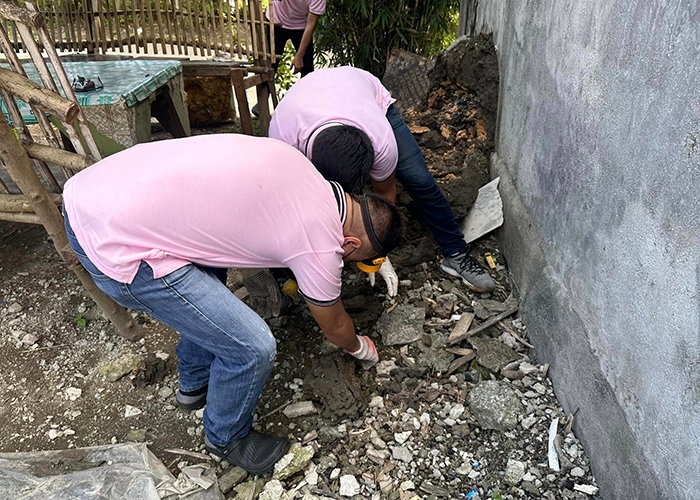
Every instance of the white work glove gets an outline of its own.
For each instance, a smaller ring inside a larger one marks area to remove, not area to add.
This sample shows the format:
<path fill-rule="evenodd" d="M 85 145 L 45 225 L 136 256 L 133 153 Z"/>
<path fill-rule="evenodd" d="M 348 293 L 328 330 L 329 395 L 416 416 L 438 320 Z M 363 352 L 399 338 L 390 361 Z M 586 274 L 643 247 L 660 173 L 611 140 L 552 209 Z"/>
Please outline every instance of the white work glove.
<path fill-rule="evenodd" d="M 358 340 L 360 341 L 360 348 L 354 352 L 346 351 L 361 362 L 363 369 L 368 370 L 378 362 L 379 358 L 377 350 L 372 340 L 366 336 L 358 336 Z"/>
<path fill-rule="evenodd" d="M 378 272 L 387 284 L 388 294 L 391 297 L 396 296 L 398 291 L 399 279 L 388 257 L 386 257 L 386 261 L 382 265 Z M 369 273 L 369 279 L 371 286 L 375 286 L 375 273 Z"/>

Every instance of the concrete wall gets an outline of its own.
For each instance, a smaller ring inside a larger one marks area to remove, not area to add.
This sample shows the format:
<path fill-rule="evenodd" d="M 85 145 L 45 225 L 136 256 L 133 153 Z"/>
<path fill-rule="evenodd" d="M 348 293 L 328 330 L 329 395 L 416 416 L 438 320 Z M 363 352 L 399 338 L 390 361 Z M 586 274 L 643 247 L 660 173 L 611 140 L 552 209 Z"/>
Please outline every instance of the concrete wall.
<path fill-rule="evenodd" d="M 584 444 L 605 499 L 700 499 L 700 0 L 465 0 L 476 11 L 475 32 L 493 32 L 499 56 L 501 88 L 494 174 L 501 175 L 506 217 L 501 239 L 523 301 L 523 311 L 539 360 L 550 363 L 556 393 L 567 411 L 576 412 L 575 431 Z"/>

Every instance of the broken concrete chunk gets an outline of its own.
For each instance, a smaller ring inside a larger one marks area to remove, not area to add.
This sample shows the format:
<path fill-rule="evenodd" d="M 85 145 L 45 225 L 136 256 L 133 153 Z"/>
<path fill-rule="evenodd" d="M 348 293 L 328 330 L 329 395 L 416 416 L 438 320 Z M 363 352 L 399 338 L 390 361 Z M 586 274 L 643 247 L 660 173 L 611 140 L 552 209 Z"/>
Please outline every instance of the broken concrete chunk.
<path fill-rule="evenodd" d="M 218 482 L 219 483 L 219 487 L 222 493 L 226 493 L 232 489 L 232 488 L 240 483 L 247 477 L 248 473 L 243 469 L 239 467 L 234 467 L 221 476 Z"/>
<path fill-rule="evenodd" d="M 287 500 L 290 498 L 281 482 L 273 479 L 265 484 L 264 488 L 260 495 L 259 494 L 258 500 Z"/>
<path fill-rule="evenodd" d="M 38 339 L 36 335 L 29 333 L 23 336 L 21 340 L 22 344 L 28 346 L 32 345 L 36 343 Z"/>
<path fill-rule="evenodd" d="M 125 441 L 130 442 L 146 442 L 147 429 L 133 429 L 129 430 L 125 436 Z"/>
<path fill-rule="evenodd" d="M 477 362 L 495 373 L 499 373 L 501 369 L 511 362 L 520 358 L 517 352 L 513 350 L 498 340 L 488 337 L 471 337 L 468 342 L 477 350 Z"/>
<path fill-rule="evenodd" d="M 249 481 L 238 485 L 233 489 L 236 493 L 234 500 L 248 500 L 258 498 L 259 495 L 265 483 L 265 481 L 261 479 Z"/>
<path fill-rule="evenodd" d="M 273 479 L 284 480 L 303 470 L 308 464 L 314 456 L 314 450 L 312 446 L 307 446 L 303 447 L 298 443 L 293 443 L 286 455 L 276 463 L 274 468 Z"/>
<path fill-rule="evenodd" d="M 357 480 L 354 475 L 347 474 L 340 477 L 340 484 L 339 495 L 347 497 L 352 497 L 360 493 L 360 486 Z"/>
<path fill-rule="evenodd" d="M 15 302 L 8 307 L 8 312 L 11 313 L 17 313 L 21 311 L 22 311 L 23 307 L 22 305 L 16 302 Z"/>
<path fill-rule="evenodd" d="M 509 485 L 515 486 L 520 483 L 525 473 L 526 469 L 526 464 L 523 462 L 511 459 L 509 459 L 506 466 L 505 476 L 505 480 Z"/>
<path fill-rule="evenodd" d="M 141 409 L 134 407 L 130 405 L 126 405 L 125 408 L 125 413 L 124 415 L 126 418 L 139 415 L 143 413 Z"/>
<path fill-rule="evenodd" d="M 520 417 L 524 415 L 524 409 L 515 391 L 506 383 L 494 381 L 482 381 L 469 392 L 469 409 L 483 428 L 503 431 L 513 429 L 517 426 Z"/>
<path fill-rule="evenodd" d="M 598 492 L 599 490 L 600 489 L 592 485 L 583 485 L 575 484 L 573 488 L 575 491 L 579 491 L 588 495 L 596 495 Z"/>
<path fill-rule="evenodd" d="M 384 344 L 388 346 L 409 344 L 420 339 L 423 334 L 423 326 L 425 322 L 425 310 L 411 305 L 399 305 L 390 313 L 384 312 L 376 324 L 376 330 L 381 333 Z"/>
<path fill-rule="evenodd" d="M 439 295 L 436 299 L 436 304 L 434 308 L 434 315 L 438 317 L 446 319 L 451 317 L 454 306 L 457 301 L 457 296 L 452 293 L 445 293 L 447 294 Z"/>
<path fill-rule="evenodd" d="M 137 367 L 138 363 L 144 359 L 145 357 L 131 353 L 129 353 L 122 356 L 113 362 L 102 365 L 98 368 L 98 373 L 103 376 L 107 381 L 114 382 L 133 371 Z"/>
<path fill-rule="evenodd" d="M 406 463 L 410 463 L 413 459 L 413 455 L 411 451 L 407 447 L 403 446 L 399 446 L 395 447 L 391 447 L 392 455 L 393 459 L 402 461 Z"/>
<path fill-rule="evenodd" d="M 81 388 L 70 387 L 66 389 L 66 396 L 70 401 L 74 401 L 81 396 L 82 392 Z"/>
<path fill-rule="evenodd" d="M 500 176 L 479 189 L 477 199 L 467 215 L 462 228 L 465 241 L 469 243 L 503 225 L 503 207 L 501 198 L 498 189 L 498 185 Z"/>
<path fill-rule="evenodd" d="M 286 417 L 290 419 L 305 416 L 307 416 L 318 412 L 314 405 L 312 401 L 303 401 L 297 403 L 291 404 L 284 408 L 283 412 Z"/>

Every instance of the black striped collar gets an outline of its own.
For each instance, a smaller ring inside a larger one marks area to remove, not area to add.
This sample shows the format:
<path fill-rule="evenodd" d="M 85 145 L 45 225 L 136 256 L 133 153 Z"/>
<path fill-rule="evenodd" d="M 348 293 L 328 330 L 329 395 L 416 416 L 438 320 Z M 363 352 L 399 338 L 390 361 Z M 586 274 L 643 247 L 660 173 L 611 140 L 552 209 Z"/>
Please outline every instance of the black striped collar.
<path fill-rule="evenodd" d="M 341 224 L 344 224 L 346 219 L 347 213 L 347 204 L 345 194 L 343 188 L 337 182 L 333 181 L 329 181 L 333 191 L 338 207 L 339 215 L 340 213 Z"/>

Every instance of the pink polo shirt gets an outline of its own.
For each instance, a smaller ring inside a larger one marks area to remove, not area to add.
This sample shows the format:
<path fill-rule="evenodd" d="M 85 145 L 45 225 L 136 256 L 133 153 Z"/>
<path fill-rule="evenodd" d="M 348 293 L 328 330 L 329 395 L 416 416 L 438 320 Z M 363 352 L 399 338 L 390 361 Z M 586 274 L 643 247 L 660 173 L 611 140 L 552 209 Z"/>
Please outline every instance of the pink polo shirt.
<path fill-rule="evenodd" d="M 306 158 L 293 148 L 279 141 L 236 134 L 218 134 L 141 144 L 106 158 L 71 178 L 64 188 L 64 205 L 76 237 L 91 261 L 107 276 L 124 283 L 131 283 L 142 260 L 149 264 L 156 279 L 190 263 L 226 268 L 289 267 L 296 276 L 301 291 L 313 304 L 330 305 L 339 299 L 341 288 L 343 225 L 346 213 L 345 195 L 337 184 L 326 181 Z"/>
<path fill-rule="evenodd" d="M 324 15 L 326 8 L 326 0 L 274 0 L 273 9 L 274 23 L 279 24 L 284 28 L 292 30 L 304 30 L 306 26 L 309 13 L 320 15 Z M 267 19 L 270 19 L 269 6 L 266 12 Z"/>
<path fill-rule="evenodd" d="M 374 181 L 385 181 L 395 170 L 398 160 L 398 149 L 392 127 L 386 117 L 387 110 L 395 100 L 388 91 L 375 76 L 363 70 L 351 67 L 340 67 L 316 70 L 295 83 L 285 95 L 274 112 L 269 130 L 269 137 L 278 139 L 293 146 L 311 159 L 313 140 L 326 123 L 333 122 L 354 126 L 364 131 L 370 139 L 375 151 L 375 162 L 369 174 Z"/>

